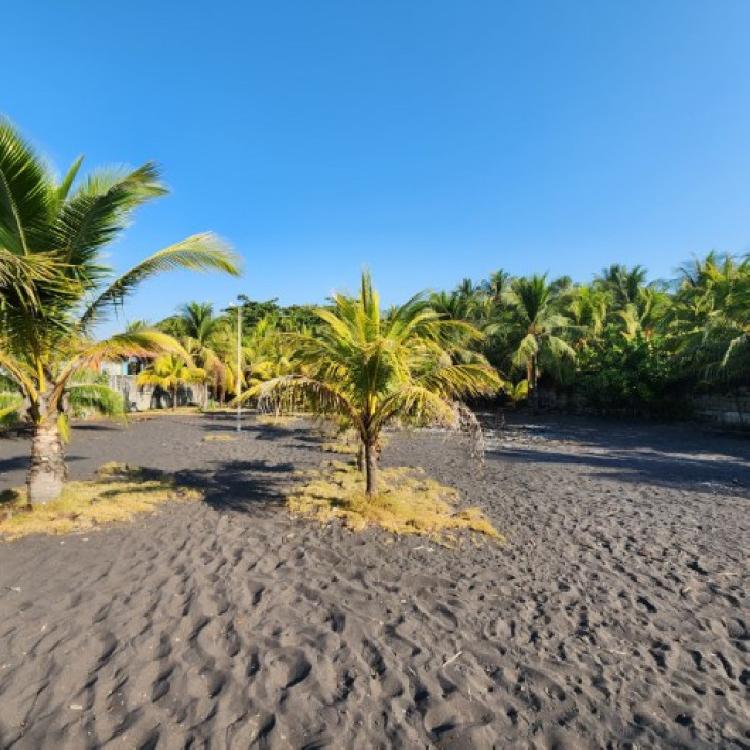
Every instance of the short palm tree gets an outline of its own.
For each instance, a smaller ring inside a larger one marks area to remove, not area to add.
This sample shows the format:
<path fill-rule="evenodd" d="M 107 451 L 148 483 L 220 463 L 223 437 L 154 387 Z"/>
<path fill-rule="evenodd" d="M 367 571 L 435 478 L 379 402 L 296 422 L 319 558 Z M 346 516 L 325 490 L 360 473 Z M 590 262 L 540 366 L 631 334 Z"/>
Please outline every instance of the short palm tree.
<path fill-rule="evenodd" d="M 178 338 L 195 364 L 206 372 L 202 397 L 204 408 L 208 403 L 208 382 L 213 383 L 214 391 L 218 390 L 218 385 L 226 380 L 226 369 L 216 345 L 221 333 L 227 322 L 225 318 L 214 315 L 212 304 L 192 301 L 178 307 L 178 313 L 159 324 L 160 329 Z"/>
<path fill-rule="evenodd" d="M 571 362 L 575 361 L 575 351 L 560 334 L 570 325 L 570 320 L 555 309 L 553 293 L 545 275 L 535 275 L 515 279 L 506 300 L 511 307 L 520 338 L 513 355 L 513 365 L 525 368 L 529 391 L 534 404 L 538 406 L 538 383 L 543 363 L 549 366 L 556 366 L 566 360 Z"/>
<path fill-rule="evenodd" d="M 149 330 L 130 331 L 99 342 L 92 339 L 92 327 L 144 280 L 160 272 L 174 269 L 217 270 L 238 274 L 235 256 L 211 234 L 194 235 L 155 253 L 118 278 L 113 278 L 102 257 L 102 249 L 121 234 L 134 210 L 142 204 L 166 193 L 154 164 L 148 163 L 133 171 L 113 170 L 98 171 L 78 180 L 82 159 L 76 161 L 61 181 L 56 178 L 43 161 L 8 122 L 0 121 L 0 249 L 4 258 L 13 257 L 32 267 L 32 276 L 17 273 L 18 283 L 7 272 L 0 288 L 0 368 L 24 395 L 32 428 L 31 463 L 27 478 L 29 503 L 45 503 L 60 496 L 66 472 L 60 429 L 65 417 L 66 394 L 77 385 L 74 375 L 95 368 L 104 360 L 182 351 L 181 347 L 166 334 Z M 96 388 L 84 383 L 92 403 Z"/>
<path fill-rule="evenodd" d="M 383 317 L 369 274 L 362 275 L 360 295 L 354 298 L 340 294 L 333 295 L 333 309 L 318 309 L 316 313 L 321 322 L 316 336 L 291 334 L 297 367 L 297 373 L 274 378 L 242 393 L 243 400 L 257 395 L 261 404 L 270 404 L 277 408 L 307 408 L 318 414 L 343 419 L 357 432 L 363 446 L 367 496 L 377 494 L 377 448 L 379 436 L 384 426 L 393 421 L 455 425 L 457 421 L 456 398 L 496 393 L 502 384 L 498 375 L 479 355 L 473 354 L 473 361 L 454 362 L 453 342 L 457 329 L 476 338 L 481 335 L 465 322 L 446 319 L 430 307 L 421 294 Z"/>
<path fill-rule="evenodd" d="M 150 385 L 158 387 L 170 394 L 172 409 L 177 409 L 177 394 L 180 387 L 192 384 L 201 384 L 205 382 L 207 377 L 205 370 L 195 366 L 183 357 L 173 354 L 166 354 L 158 357 L 146 368 L 138 374 L 137 381 L 139 385 Z"/>

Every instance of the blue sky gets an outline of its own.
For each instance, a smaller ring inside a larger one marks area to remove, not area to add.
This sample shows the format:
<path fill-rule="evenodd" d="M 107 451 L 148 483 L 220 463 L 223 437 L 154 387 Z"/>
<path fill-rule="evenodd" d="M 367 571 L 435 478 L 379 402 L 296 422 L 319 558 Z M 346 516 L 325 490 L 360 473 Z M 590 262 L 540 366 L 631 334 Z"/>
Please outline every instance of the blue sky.
<path fill-rule="evenodd" d="M 110 249 L 113 266 L 124 270 L 147 253 L 191 233 L 211 229 L 228 239 L 246 259 L 243 279 L 179 274 L 148 283 L 126 307 L 126 316 L 158 319 L 187 299 L 211 300 L 221 307 L 241 291 L 256 299 L 279 297 L 283 303 L 320 301 L 334 289 L 354 289 L 360 268 L 370 266 L 385 303 L 398 301 L 423 288 L 450 288 L 465 275 L 477 279 L 500 267 L 519 274 L 542 270 L 586 280 L 610 261 L 645 264 L 655 277 L 669 277 L 680 262 L 706 250 L 750 251 L 750 105 L 749 2 L 669 0 L 606 2 L 336 1 L 253 3 L 28 1 L 3 8 L 5 72 L 0 108 L 61 168 L 83 151 L 89 166 L 158 160 L 173 194 L 142 210 L 126 237 Z"/>

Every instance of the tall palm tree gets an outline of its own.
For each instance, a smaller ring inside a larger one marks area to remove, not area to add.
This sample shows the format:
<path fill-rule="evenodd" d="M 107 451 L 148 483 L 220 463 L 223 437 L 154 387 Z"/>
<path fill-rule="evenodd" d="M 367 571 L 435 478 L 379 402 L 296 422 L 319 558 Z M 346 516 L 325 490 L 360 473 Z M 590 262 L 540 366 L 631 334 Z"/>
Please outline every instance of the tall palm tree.
<path fill-rule="evenodd" d="M 103 260 L 102 249 L 121 234 L 137 207 L 168 192 L 160 182 L 157 168 L 150 162 L 134 170 L 99 170 L 79 180 L 80 157 L 59 181 L 42 160 L 7 121 L 0 121 L 0 245 L 3 255 L 27 262 L 42 259 L 46 269 L 42 277 L 22 283 L 4 283 L 0 308 L 0 369 L 13 380 L 26 400 L 33 431 L 30 468 L 26 479 L 30 504 L 45 503 L 59 497 L 67 471 L 59 427 L 64 423 L 66 393 L 75 386 L 74 375 L 97 367 L 102 360 L 183 351 L 168 335 L 150 330 L 129 331 L 99 342 L 92 339 L 92 327 L 144 280 L 160 272 L 174 269 L 215 270 L 238 274 L 236 260 L 224 244 L 211 234 L 193 235 L 150 256 L 116 279 Z"/>
<path fill-rule="evenodd" d="M 668 293 L 653 286 L 640 288 L 635 302 L 629 303 L 617 312 L 623 324 L 623 334 L 626 339 L 632 340 L 641 333 L 647 340 L 651 338 L 657 329 L 664 327 L 671 301 Z"/>
<path fill-rule="evenodd" d="M 513 355 L 513 365 L 525 368 L 529 389 L 534 405 L 538 407 L 538 383 L 543 363 L 546 367 L 558 366 L 565 361 L 575 362 L 575 351 L 561 335 L 570 325 L 570 320 L 556 310 L 552 290 L 545 275 L 535 275 L 515 279 L 507 298 L 514 315 L 514 322 L 520 338 Z"/>
<path fill-rule="evenodd" d="M 500 269 L 491 273 L 488 279 L 481 284 L 482 288 L 490 297 L 495 305 L 497 306 L 502 305 L 503 297 L 508 290 L 510 286 L 512 279 L 511 275 L 502 269 Z"/>
<path fill-rule="evenodd" d="M 571 299 L 566 310 L 577 330 L 577 342 L 583 345 L 591 339 L 596 339 L 601 335 L 607 320 L 610 298 L 607 293 L 592 286 L 582 285 L 574 288 Z"/>
<path fill-rule="evenodd" d="M 416 296 L 383 318 L 369 274 L 363 273 L 359 296 L 354 298 L 340 294 L 333 295 L 333 309 L 318 309 L 316 313 L 321 322 L 317 335 L 291 334 L 298 366 L 297 373 L 274 378 L 244 392 L 241 399 L 258 396 L 261 404 L 271 404 L 276 408 L 303 407 L 319 414 L 343 418 L 355 429 L 363 445 L 366 493 L 369 498 L 377 493 L 377 444 L 383 426 L 394 420 L 455 425 L 457 420 L 456 399 L 465 396 L 495 393 L 502 384 L 497 374 L 478 354 L 470 362 L 454 363 L 453 333 L 459 329 L 476 337 L 481 336 L 468 323 L 446 319 L 430 308 L 424 295 Z"/>
<path fill-rule="evenodd" d="M 177 319 L 181 324 L 182 334 L 194 340 L 202 346 L 208 346 L 212 336 L 221 322 L 221 318 L 214 316 L 213 305 L 209 303 L 203 303 L 192 301 L 180 306 Z"/>
<path fill-rule="evenodd" d="M 217 350 L 216 344 L 221 330 L 226 326 L 226 318 L 214 315 L 212 304 L 192 301 L 179 307 L 176 315 L 162 322 L 159 327 L 179 339 L 196 365 L 204 370 L 207 376 L 203 384 L 203 406 L 206 406 L 208 398 L 208 381 L 212 382 L 216 391 L 217 385 L 226 380 L 226 366 Z"/>
<path fill-rule="evenodd" d="M 595 284 L 611 294 L 615 305 L 621 308 L 637 302 L 639 291 L 646 281 L 647 272 L 642 266 L 636 265 L 631 268 L 621 264 L 612 264 L 607 268 L 603 269 L 599 277 L 595 278 Z"/>

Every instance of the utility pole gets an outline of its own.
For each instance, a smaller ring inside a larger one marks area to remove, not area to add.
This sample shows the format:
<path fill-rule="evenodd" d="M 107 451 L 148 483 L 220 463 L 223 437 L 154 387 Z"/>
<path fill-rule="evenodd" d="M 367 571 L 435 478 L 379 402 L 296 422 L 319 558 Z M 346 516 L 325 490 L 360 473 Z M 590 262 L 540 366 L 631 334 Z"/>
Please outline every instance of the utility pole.
<path fill-rule="evenodd" d="M 236 431 L 241 433 L 241 427 L 242 409 L 240 396 L 241 388 L 242 359 L 241 352 L 242 305 L 238 296 L 237 311 L 237 372 L 236 376 L 237 418 Z"/>

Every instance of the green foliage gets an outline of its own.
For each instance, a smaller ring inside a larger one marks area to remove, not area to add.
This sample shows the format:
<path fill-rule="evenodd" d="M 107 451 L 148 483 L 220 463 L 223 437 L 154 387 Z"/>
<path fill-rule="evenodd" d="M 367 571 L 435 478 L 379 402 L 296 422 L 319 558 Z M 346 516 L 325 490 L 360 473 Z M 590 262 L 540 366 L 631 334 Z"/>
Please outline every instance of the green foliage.
<path fill-rule="evenodd" d="M 528 398 L 529 392 L 529 385 L 528 380 L 524 379 L 514 383 L 507 382 L 503 388 L 503 392 L 513 405 L 516 406 L 520 403 Z"/>
<path fill-rule="evenodd" d="M 19 393 L 0 391 L 0 427 L 9 427 L 16 423 L 20 418 L 20 413 L 23 406 L 23 399 Z"/>
<path fill-rule="evenodd" d="M 125 408 L 123 396 L 104 383 L 93 383 L 78 382 L 69 384 L 67 391 L 71 415 L 75 417 L 83 417 L 93 412 L 112 417 L 120 417 L 124 415 Z"/>
<path fill-rule="evenodd" d="M 684 412 L 680 397 L 675 397 L 677 381 L 680 375 L 679 361 L 672 350 L 672 341 L 662 336 L 646 336 L 640 331 L 631 336 L 626 336 L 614 329 L 608 329 L 601 339 L 581 352 L 578 387 L 590 404 L 603 412 L 630 411 L 634 412 L 646 410 L 663 414 Z"/>
<path fill-rule="evenodd" d="M 451 319 L 467 321 L 486 334 L 477 349 L 510 380 L 526 376 L 533 404 L 539 387 L 573 389 L 590 405 L 603 408 L 674 412 L 677 392 L 681 398 L 695 389 L 725 388 L 750 382 L 750 260 L 712 253 L 683 267 L 676 282 L 647 282 L 645 268 L 612 264 L 589 284 L 575 284 L 567 276 L 548 282 L 545 275 L 514 278 L 500 270 L 481 283 L 463 280 L 453 292 L 437 292 L 430 297 L 434 308 Z"/>

